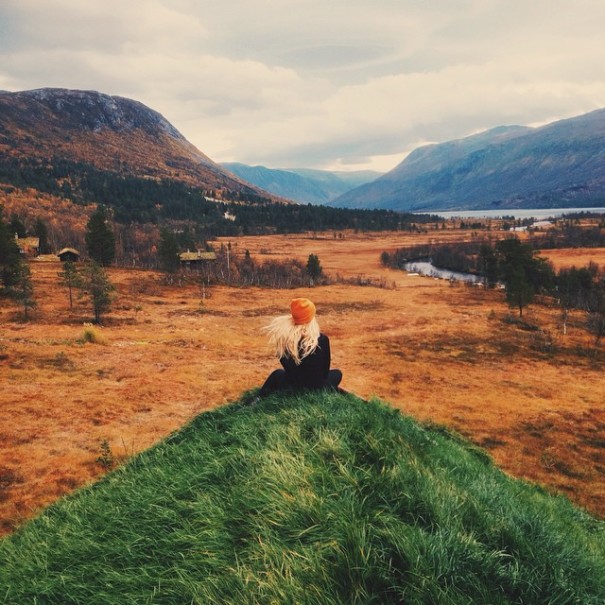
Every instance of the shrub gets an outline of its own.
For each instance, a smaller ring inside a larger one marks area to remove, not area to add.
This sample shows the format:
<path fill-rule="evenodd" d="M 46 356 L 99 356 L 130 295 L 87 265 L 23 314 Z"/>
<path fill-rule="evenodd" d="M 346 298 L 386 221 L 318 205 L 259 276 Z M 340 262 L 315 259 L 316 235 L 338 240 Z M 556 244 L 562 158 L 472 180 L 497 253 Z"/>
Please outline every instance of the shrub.
<path fill-rule="evenodd" d="M 82 336 L 80 340 L 81 343 L 86 343 L 104 345 L 106 344 L 106 340 L 100 329 L 91 325 L 85 325 L 84 330 Z"/>

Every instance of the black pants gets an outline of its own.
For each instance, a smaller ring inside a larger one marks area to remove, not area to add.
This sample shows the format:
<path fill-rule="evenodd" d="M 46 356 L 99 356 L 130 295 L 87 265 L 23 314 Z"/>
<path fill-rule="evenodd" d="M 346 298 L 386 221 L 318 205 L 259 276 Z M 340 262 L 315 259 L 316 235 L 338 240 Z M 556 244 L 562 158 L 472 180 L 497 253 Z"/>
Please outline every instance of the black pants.
<path fill-rule="evenodd" d="M 291 389 L 298 389 L 309 388 L 299 385 L 293 384 L 289 382 L 285 370 L 281 369 L 276 369 L 269 375 L 259 392 L 259 396 L 263 397 L 280 390 Z M 328 376 L 324 382 L 323 387 L 319 388 L 333 389 L 336 390 L 341 381 L 343 376 L 341 371 L 337 369 L 333 369 L 328 371 Z"/>

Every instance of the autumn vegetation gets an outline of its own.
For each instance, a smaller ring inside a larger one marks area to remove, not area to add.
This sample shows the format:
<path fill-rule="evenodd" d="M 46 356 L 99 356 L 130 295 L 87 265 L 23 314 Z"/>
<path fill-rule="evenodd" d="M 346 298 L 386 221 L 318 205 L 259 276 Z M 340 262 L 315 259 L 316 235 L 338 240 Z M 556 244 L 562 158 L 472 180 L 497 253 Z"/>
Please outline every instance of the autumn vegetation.
<path fill-rule="evenodd" d="M 242 391 L 259 384 L 274 365 L 260 328 L 275 314 L 282 312 L 291 297 L 304 294 L 317 300 L 322 326 L 334 340 L 334 362 L 345 371 L 344 387 L 364 397 L 379 396 L 416 417 L 450 425 L 486 449 L 506 471 L 552 486 L 598 515 L 603 515 L 602 383 L 602 351 L 587 328 L 585 312 L 573 307 L 565 311 L 550 298 L 538 298 L 525 312 L 521 322 L 509 311 L 503 291 L 471 288 L 407 274 L 381 265 L 380 254 L 435 239 L 434 229 L 421 233 L 335 233 L 220 238 L 212 242 L 219 260 L 211 267 L 181 272 L 170 282 L 164 272 L 108 267 L 105 271 L 113 287 L 112 302 L 96 331 L 86 325 L 96 319 L 88 297 L 75 290 L 72 300 L 61 263 L 29 261 L 35 306 L 27 323 L 17 300 L 2 298 L 1 353 L 3 429 L 1 505 L 4 532 L 33 515 L 38 508 L 105 472 L 96 461 L 106 440 L 117 464 L 169 433 L 197 412 L 234 400 Z M 605 263 L 604 248 L 543 250 L 556 270 Z M 445 244 L 475 237 L 476 231 L 457 226 L 436 232 Z M 306 267 L 312 254 L 320 263 L 323 281 L 310 289 Z M 266 289 L 284 279 L 281 290 Z"/>
<path fill-rule="evenodd" d="M 602 284 L 605 249 L 601 246 L 539 249 L 530 244 L 535 234 L 521 233 L 513 239 L 498 224 L 462 225 L 458 222 L 418 224 L 414 229 L 379 232 L 353 230 L 219 237 L 192 243 L 216 251 L 216 261 L 187 267 L 165 262 L 182 250 L 183 233 L 171 228 L 136 231 L 157 268 L 147 269 L 125 262 L 123 228 L 106 213 L 101 221 L 87 214 L 79 232 L 85 261 L 69 265 L 44 256 L 37 260 L 14 257 L 10 231 L 20 219 L 26 232 L 33 230 L 33 220 L 4 212 L 6 257 L 16 262 L 3 265 L 4 285 L 0 310 L 1 449 L 0 454 L 0 514 L 2 534 L 23 527 L 5 547 L 7 579 L 27 568 L 21 596 L 34 589 L 65 597 L 58 585 L 43 587 L 44 578 L 14 553 L 50 534 L 66 531 L 49 519 L 62 518 L 72 499 L 28 525 L 46 506 L 126 464 L 144 451 L 210 409 L 227 415 L 242 393 L 258 386 L 275 366 L 261 328 L 296 296 L 309 296 L 316 302 L 321 326 L 333 343 L 333 363 L 344 372 L 343 388 L 366 400 L 377 397 L 430 431 L 457 431 L 469 441 L 465 447 L 489 457 L 508 475 L 541 485 L 537 491 L 564 496 L 589 513 L 556 505 L 567 528 L 581 517 L 577 530 L 604 516 L 604 352 L 592 322 L 596 313 L 587 306 Z M 488 253 L 487 243 L 497 259 L 494 281 L 503 280 L 507 247 L 531 269 L 536 265 L 550 276 L 519 313 L 504 290 L 414 276 L 384 261 L 414 250 L 453 250 L 473 261 Z M 347 576 L 329 586 L 316 579 L 319 592 L 360 599 L 387 589 Z M 86 242 L 107 228 L 115 238 L 116 260 L 95 262 Z M 369 525 L 358 547 L 380 554 L 400 547 L 376 537 L 377 526 Z M 492 557 L 496 537 L 485 535 L 478 542 L 478 567 L 500 569 Z M 588 564 L 577 552 L 561 550 L 552 565 L 584 570 Z M 469 568 L 461 594 L 493 588 L 493 577 L 486 585 L 477 579 L 478 568 Z M 91 510 L 90 532 L 103 517 L 86 495 L 76 495 L 76 510 Z M 364 560 L 373 577 L 393 580 L 381 557 Z M 201 600 L 206 589 L 187 580 L 173 594 Z M 516 579 L 508 578 L 511 593 L 539 586 L 536 578 Z M 346 540 L 346 526 L 309 544 Z M 598 219 L 577 219 L 573 229 L 602 229 Z M 245 578 L 254 578 L 254 564 L 270 554 L 258 552 L 246 564 Z M 242 595 L 237 574 L 231 584 L 220 581 L 220 590 Z M 341 464 L 354 474 L 371 472 L 347 457 Z M 439 556 L 446 560 L 465 545 L 448 543 Z M 384 513 L 351 500 L 357 515 Z M 136 528 L 127 536 L 116 536 L 120 545 L 142 533 Z M 249 444 L 253 456 L 278 455 Z M 534 525 L 545 509 L 536 508 L 526 522 Z M 177 507 L 189 506 L 181 495 L 168 496 Z M 317 404 L 340 407 L 345 417 L 348 403 L 337 401 Z M 577 594 L 591 595 L 589 584 L 577 584 Z M 74 583 L 75 596 L 95 585 Z M 273 547 L 282 552 L 288 537 L 279 537 Z M 470 494 L 470 485 L 444 486 L 442 490 L 460 489 Z M 350 437 L 339 436 L 340 448 L 348 451 Z M 327 568 L 319 553 L 312 567 Z M 478 539 L 471 527 L 460 526 L 460 531 Z M 170 553 L 180 546 L 169 541 L 164 546 Z M 443 585 L 437 580 L 431 591 L 437 596 Z M 67 557 L 52 547 L 48 557 Z M 164 521 L 149 517 L 149 523 L 161 528 Z M 564 541 L 557 529 L 548 540 Z M 81 547 L 97 549 L 96 543 L 83 541 Z M 338 562 L 333 577 L 338 578 L 344 568 Z M 151 566 L 145 574 L 166 573 Z M 430 582 L 427 562 L 422 582 Z M 49 242 L 57 235 L 48 223 Z M 18 284 L 28 284 L 20 299 Z M 529 564 L 522 556 L 514 565 Z"/>
<path fill-rule="evenodd" d="M 4 149 L 0 161 L 0 535 L 0 599 L 8 603 L 223 602 L 370 603 L 603 603 L 605 484 L 604 434 L 605 224 L 603 216 L 580 212 L 539 227 L 513 218 L 453 220 L 384 211 L 351 210 L 287 203 L 233 178 L 165 126 L 157 129 L 158 116 L 120 100 L 131 124 L 156 124 L 155 128 L 87 128 L 99 118 L 89 93 L 57 92 L 70 98 L 62 127 L 55 126 L 53 105 L 26 112 L 4 100 Z M 313 298 L 322 330 L 331 337 L 333 365 L 343 370 L 345 394 L 269 398 L 252 407 L 242 405 L 277 365 L 262 328 L 297 295 Z M 481 276 L 477 285 L 420 276 L 402 269 L 406 260 L 428 258 L 436 265 Z M 18 250 L 17 242 L 34 236 L 40 252 Z M 58 251 L 75 248 L 78 260 L 58 261 Z M 24 103 L 49 92 L 22 97 Z"/>

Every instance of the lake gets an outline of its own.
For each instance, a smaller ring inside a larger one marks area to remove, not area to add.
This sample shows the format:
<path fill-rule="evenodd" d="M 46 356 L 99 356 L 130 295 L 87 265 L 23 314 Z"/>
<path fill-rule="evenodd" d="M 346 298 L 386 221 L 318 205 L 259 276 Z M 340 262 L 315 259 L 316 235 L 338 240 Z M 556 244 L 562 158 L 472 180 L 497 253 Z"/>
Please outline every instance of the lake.
<path fill-rule="evenodd" d="M 427 214 L 435 214 L 446 219 L 453 218 L 499 218 L 505 216 L 517 219 L 533 218 L 540 220 L 552 217 L 559 217 L 570 213 L 589 212 L 605 214 L 605 208 L 601 207 L 595 208 L 573 208 L 539 209 L 511 209 L 489 210 L 463 211 L 431 212 L 427 212 Z"/>

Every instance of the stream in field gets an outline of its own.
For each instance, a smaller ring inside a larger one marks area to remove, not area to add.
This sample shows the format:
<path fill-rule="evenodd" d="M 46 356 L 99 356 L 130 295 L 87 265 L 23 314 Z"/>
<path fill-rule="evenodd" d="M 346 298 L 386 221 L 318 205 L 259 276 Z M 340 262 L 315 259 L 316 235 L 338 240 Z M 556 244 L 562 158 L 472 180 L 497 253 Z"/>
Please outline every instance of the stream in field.
<path fill-rule="evenodd" d="M 409 273 L 417 273 L 421 275 L 450 280 L 474 283 L 481 283 L 482 279 L 481 277 L 473 274 L 453 271 L 436 267 L 428 260 L 422 260 L 418 261 L 412 261 L 404 264 L 404 269 Z"/>

